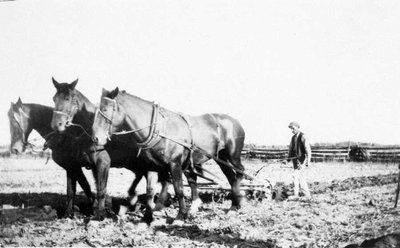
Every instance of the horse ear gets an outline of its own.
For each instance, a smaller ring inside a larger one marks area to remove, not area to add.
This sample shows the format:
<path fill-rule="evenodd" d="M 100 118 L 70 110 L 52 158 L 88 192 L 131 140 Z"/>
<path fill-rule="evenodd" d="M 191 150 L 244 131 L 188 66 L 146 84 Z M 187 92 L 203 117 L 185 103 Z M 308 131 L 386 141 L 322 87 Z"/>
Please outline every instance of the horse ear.
<path fill-rule="evenodd" d="M 76 84 L 77 84 L 79 79 L 77 79 L 70 84 L 70 85 L 72 88 L 73 90 L 76 86 Z"/>
<path fill-rule="evenodd" d="M 84 102 L 82 105 L 82 110 L 81 110 L 84 114 L 86 112 L 87 114 L 88 111 L 86 107 L 86 105 Z"/>
<path fill-rule="evenodd" d="M 23 107 L 22 106 L 22 102 L 20 98 L 19 97 L 15 105 L 13 105 L 17 108 Z"/>
<path fill-rule="evenodd" d="M 22 101 L 20 97 L 19 96 L 17 103 L 15 104 L 19 105 L 22 105 Z"/>
<path fill-rule="evenodd" d="M 117 96 L 119 92 L 119 88 L 117 86 L 109 95 L 110 98 L 113 99 Z"/>
<path fill-rule="evenodd" d="M 57 90 L 59 88 L 59 84 L 54 78 L 53 76 L 52 79 L 53 84 Z"/>

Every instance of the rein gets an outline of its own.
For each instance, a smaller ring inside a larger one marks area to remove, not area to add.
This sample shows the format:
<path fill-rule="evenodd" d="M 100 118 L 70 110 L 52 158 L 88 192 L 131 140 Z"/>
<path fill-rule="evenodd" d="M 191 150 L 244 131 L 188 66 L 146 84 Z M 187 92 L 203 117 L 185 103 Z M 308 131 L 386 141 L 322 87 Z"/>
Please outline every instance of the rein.
<path fill-rule="evenodd" d="M 158 141 L 156 140 L 159 134 L 156 130 L 156 126 L 162 122 L 158 122 L 158 117 L 160 113 L 159 106 L 158 104 L 153 104 L 153 109 L 152 114 L 151 121 L 150 125 L 143 127 L 127 131 L 125 130 L 117 132 L 112 132 L 112 126 L 114 118 L 114 113 L 116 110 L 117 100 L 106 97 L 102 98 L 113 103 L 113 111 L 110 117 L 108 116 L 98 108 L 96 112 L 95 118 L 98 118 L 99 114 L 107 120 L 108 128 L 108 134 L 107 134 L 109 141 L 111 138 L 111 136 L 116 135 L 116 136 L 120 135 L 124 135 L 138 132 L 148 128 L 150 128 L 149 134 L 147 138 L 143 141 L 136 144 L 139 148 L 137 156 L 140 156 L 141 150 L 145 149 L 149 149 L 153 147 Z"/>
<path fill-rule="evenodd" d="M 92 138 L 92 135 L 89 134 L 83 126 L 79 124 L 75 124 L 71 122 L 67 122 L 66 127 L 73 126 L 75 126 L 81 128 L 83 132 L 78 138 L 79 138 L 84 134 L 85 134 L 90 138 Z"/>

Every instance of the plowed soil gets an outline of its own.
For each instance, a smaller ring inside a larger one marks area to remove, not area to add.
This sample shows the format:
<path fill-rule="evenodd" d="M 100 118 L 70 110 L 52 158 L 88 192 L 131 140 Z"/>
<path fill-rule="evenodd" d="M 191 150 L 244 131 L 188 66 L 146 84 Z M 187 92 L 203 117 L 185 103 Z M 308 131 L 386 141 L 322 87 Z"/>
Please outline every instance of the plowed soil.
<path fill-rule="evenodd" d="M 166 219 L 175 216 L 178 210 L 175 202 L 157 214 L 155 220 L 150 227 L 141 222 L 142 208 L 132 209 L 123 217 L 110 214 L 119 210 L 119 205 L 124 199 L 131 180 L 131 175 L 127 171 L 112 169 L 110 175 L 109 193 L 110 197 L 108 202 L 110 217 L 101 222 L 89 220 L 91 212 L 85 198 L 81 193 L 77 198 L 76 215 L 74 219 L 62 218 L 65 208 L 65 173 L 54 164 L 44 165 L 44 161 L 7 159 L 0 162 L 0 171 L 2 175 L 0 182 L 0 205 L 2 209 L 0 217 L 0 246 L 92 246 L 183 247 L 343 247 L 351 243 L 360 243 L 364 240 L 388 234 L 400 229 L 400 210 L 394 208 L 395 191 L 397 186 L 398 169 L 396 164 L 328 164 L 320 163 L 311 165 L 306 171 L 311 192 L 313 196 L 311 200 L 288 200 L 287 196 L 291 194 L 290 178 L 291 169 L 279 164 L 269 164 L 258 174 L 258 178 L 271 180 L 279 197 L 274 200 L 263 199 L 262 201 L 248 199 L 241 210 L 230 211 L 230 200 L 221 196 L 215 197 L 213 202 L 203 193 L 204 202 L 198 213 L 190 217 L 183 223 L 166 224 Z M 245 167 L 250 175 L 266 164 L 258 161 L 244 161 Z M 208 168 L 215 168 L 216 174 L 219 178 L 226 179 L 213 164 L 207 164 Z M 85 172 L 90 179 L 91 172 Z"/>

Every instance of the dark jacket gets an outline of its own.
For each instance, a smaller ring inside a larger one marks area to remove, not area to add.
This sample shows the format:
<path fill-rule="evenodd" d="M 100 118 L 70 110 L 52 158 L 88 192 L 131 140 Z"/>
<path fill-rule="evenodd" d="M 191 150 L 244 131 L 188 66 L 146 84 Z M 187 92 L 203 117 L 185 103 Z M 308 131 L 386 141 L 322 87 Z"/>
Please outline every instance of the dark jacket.
<path fill-rule="evenodd" d="M 306 139 L 306 138 L 302 132 L 300 132 L 296 135 L 293 135 L 289 147 L 289 158 L 291 158 L 295 157 L 297 159 L 292 159 L 293 163 L 294 169 L 298 169 L 298 164 L 302 164 L 307 158 L 307 163 L 310 161 L 311 157 L 311 149 Z"/>

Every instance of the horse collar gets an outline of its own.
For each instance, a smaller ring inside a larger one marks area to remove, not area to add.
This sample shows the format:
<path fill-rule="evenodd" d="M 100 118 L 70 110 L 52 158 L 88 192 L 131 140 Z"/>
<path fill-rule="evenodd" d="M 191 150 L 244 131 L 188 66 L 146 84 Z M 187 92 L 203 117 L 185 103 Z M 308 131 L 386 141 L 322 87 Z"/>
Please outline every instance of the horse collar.
<path fill-rule="evenodd" d="M 156 125 L 158 121 L 159 111 L 159 105 L 157 104 L 153 104 L 153 112 L 150 126 L 150 130 L 149 135 L 146 139 L 145 141 L 136 144 L 140 147 L 139 149 L 138 156 L 140 153 L 141 149 L 147 149 L 151 148 L 157 143 L 158 143 L 157 137 L 159 137 L 159 130 L 156 130 Z"/>

